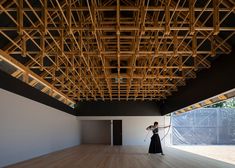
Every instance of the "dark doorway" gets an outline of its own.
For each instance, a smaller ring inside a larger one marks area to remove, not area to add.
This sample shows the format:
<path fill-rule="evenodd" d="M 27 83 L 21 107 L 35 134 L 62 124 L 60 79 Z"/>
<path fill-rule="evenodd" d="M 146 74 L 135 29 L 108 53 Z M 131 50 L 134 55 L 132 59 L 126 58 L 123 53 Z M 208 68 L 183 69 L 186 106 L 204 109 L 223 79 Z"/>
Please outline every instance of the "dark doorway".
<path fill-rule="evenodd" d="M 122 120 L 113 120 L 113 145 L 122 145 Z"/>

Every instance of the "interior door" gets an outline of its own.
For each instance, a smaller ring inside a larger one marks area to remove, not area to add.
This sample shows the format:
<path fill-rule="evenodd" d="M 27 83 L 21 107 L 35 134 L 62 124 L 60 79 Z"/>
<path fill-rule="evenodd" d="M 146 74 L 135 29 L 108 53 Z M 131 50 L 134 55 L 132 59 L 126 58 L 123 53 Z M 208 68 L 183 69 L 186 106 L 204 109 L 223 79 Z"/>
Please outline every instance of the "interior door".
<path fill-rule="evenodd" d="M 113 120 L 113 145 L 122 145 L 122 120 Z"/>

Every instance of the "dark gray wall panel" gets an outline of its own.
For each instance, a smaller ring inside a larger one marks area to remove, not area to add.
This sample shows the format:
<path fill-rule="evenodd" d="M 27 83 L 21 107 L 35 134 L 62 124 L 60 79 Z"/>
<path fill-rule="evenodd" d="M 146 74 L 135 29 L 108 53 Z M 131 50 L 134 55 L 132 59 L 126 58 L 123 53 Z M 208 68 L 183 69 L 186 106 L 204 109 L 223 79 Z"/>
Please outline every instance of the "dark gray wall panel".
<path fill-rule="evenodd" d="M 100 144 L 111 145 L 111 121 L 109 120 L 81 120 L 81 143 L 84 144 Z"/>

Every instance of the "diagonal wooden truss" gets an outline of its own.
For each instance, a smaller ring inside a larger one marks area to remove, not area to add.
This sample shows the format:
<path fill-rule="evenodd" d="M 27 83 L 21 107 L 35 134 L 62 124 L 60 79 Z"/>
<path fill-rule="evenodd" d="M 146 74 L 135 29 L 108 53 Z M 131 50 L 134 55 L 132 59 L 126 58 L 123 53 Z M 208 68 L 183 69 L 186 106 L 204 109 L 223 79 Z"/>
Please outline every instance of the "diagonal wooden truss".
<path fill-rule="evenodd" d="M 185 85 L 186 80 L 190 78 L 196 78 L 196 71 L 210 67 L 209 57 L 231 52 L 231 47 L 227 42 L 235 33 L 235 27 L 222 26 L 224 21 L 235 13 L 235 2 L 231 0 L 206 0 L 203 5 L 194 0 L 115 0 L 88 0 L 84 1 L 78 0 L 40 0 L 36 1 L 30 0 L 1 0 L 0 5 L 0 15 L 4 14 L 13 26 L 0 26 L 0 35 L 9 42 L 2 49 L 2 57 L 8 55 L 13 58 L 21 57 L 25 58 L 26 62 L 19 61 L 27 70 L 17 70 L 12 75 L 18 78 L 26 73 L 35 74 L 48 84 L 41 91 L 46 92 L 52 88 L 67 97 L 63 100 L 77 101 L 84 100 L 161 100 L 172 94 L 180 86 Z M 38 81 L 34 80 L 28 84 L 35 86 Z M 226 32 L 226 36 L 220 36 L 221 32 Z"/>

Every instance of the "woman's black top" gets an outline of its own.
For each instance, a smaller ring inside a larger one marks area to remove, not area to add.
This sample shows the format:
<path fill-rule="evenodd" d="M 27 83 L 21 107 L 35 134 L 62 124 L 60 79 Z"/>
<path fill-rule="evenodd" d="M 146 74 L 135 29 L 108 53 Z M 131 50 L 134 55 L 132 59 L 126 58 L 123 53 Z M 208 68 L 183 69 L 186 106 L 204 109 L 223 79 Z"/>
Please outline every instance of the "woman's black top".
<path fill-rule="evenodd" d="M 158 134 L 158 127 L 152 130 L 153 134 Z"/>
<path fill-rule="evenodd" d="M 158 134 L 158 127 L 154 126 L 150 126 L 146 129 L 151 130 L 152 130 L 153 134 Z"/>

